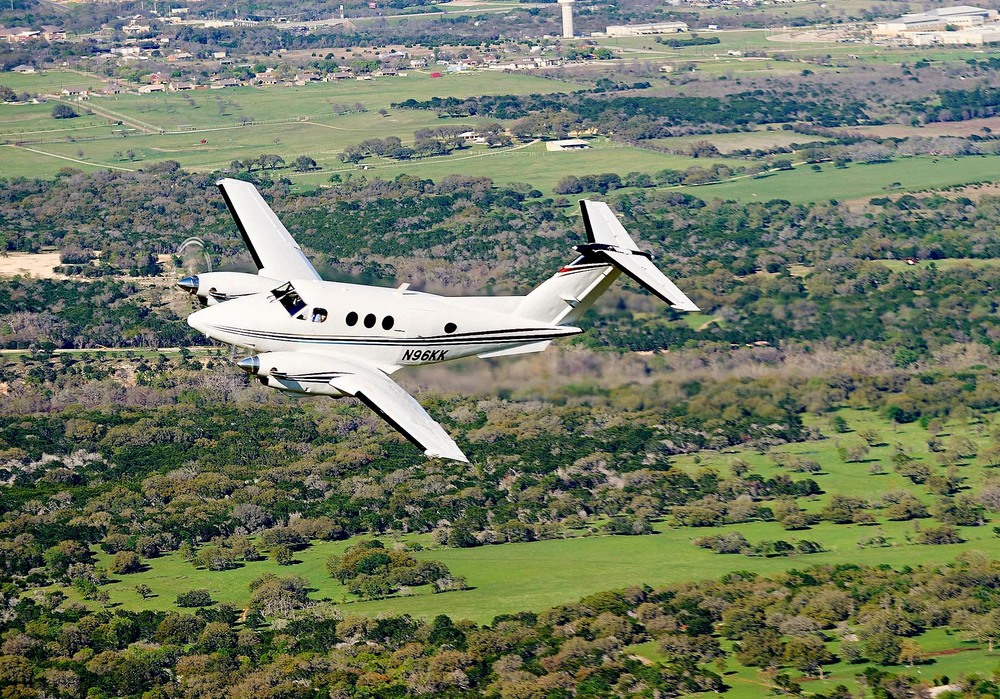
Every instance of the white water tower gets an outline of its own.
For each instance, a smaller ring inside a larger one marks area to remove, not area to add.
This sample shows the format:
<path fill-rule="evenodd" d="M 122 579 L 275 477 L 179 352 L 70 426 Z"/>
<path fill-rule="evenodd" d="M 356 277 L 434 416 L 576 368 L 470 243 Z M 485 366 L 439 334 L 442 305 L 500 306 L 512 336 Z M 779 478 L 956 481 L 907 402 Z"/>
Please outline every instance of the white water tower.
<path fill-rule="evenodd" d="M 573 16 L 572 7 L 575 1 L 576 0 L 558 0 L 558 4 L 561 5 L 563 30 L 562 36 L 565 38 L 573 38 L 574 34 L 573 23 Z"/>

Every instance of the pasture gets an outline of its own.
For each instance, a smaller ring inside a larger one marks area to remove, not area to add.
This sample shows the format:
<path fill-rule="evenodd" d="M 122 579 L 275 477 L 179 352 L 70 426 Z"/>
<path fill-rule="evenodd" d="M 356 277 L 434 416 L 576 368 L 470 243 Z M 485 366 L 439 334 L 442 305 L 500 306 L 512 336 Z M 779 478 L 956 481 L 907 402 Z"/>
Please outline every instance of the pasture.
<path fill-rule="evenodd" d="M 913 192 L 995 180 L 1000 169 L 1000 156 L 980 156 L 956 158 L 939 158 L 927 156 L 901 159 L 886 163 L 860 164 L 853 163 L 845 168 L 837 168 L 831 163 L 823 163 L 818 172 L 806 165 L 798 165 L 793 170 L 776 172 L 763 177 L 741 177 L 717 184 L 692 187 L 679 187 L 682 191 L 704 199 L 730 199 L 744 202 L 783 199 L 795 203 L 807 203 L 832 199 L 843 200 L 884 195 L 888 192 Z"/>
<path fill-rule="evenodd" d="M 744 150 L 770 149 L 782 147 L 789 148 L 795 145 L 803 145 L 809 143 L 822 143 L 831 140 L 823 137 L 802 134 L 778 128 L 761 127 L 752 131 L 672 137 L 668 138 L 654 139 L 649 143 L 674 150 L 683 151 L 700 142 L 710 142 L 723 154 Z"/>
<path fill-rule="evenodd" d="M 147 571 L 122 577 L 106 587 L 112 602 L 128 608 L 171 609 L 176 594 L 191 589 L 209 589 L 216 600 L 244 606 L 250 596 L 246 584 L 264 572 L 301 575 L 310 581 L 314 599 L 332 601 L 348 614 L 406 613 L 426 619 L 442 613 L 487 624 L 498 614 L 549 608 L 603 590 L 642 584 L 655 586 L 686 580 L 716 578 L 736 568 L 768 575 L 789 569 L 848 560 L 857 564 L 902 566 L 949 561 L 962 552 L 988 552 L 996 549 L 996 538 L 989 526 L 959 528 L 965 543 L 933 546 L 915 543 L 920 529 L 936 525 L 935 520 L 891 521 L 879 510 L 871 510 L 877 520 L 871 525 L 820 523 L 801 531 L 785 531 L 778 523 L 757 521 L 717 527 L 674 527 L 669 519 L 656 523 L 654 535 L 626 537 L 600 536 L 586 529 L 567 532 L 564 539 L 463 549 L 435 548 L 427 534 L 396 537 L 397 543 L 419 543 L 428 549 L 414 553 L 418 557 L 444 561 L 454 574 L 465 576 L 472 589 L 438 595 L 418 588 L 413 596 L 361 602 L 325 573 L 325 560 L 354 542 L 316 542 L 296 555 L 297 562 L 285 568 L 271 561 L 252 562 L 233 570 L 214 572 L 196 568 L 176 553 L 148 561 Z M 894 473 L 889 457 L 896 445 L 902 445 L 917 459 L 944 473 L 927 447 L 928 432 L 915 423 L 897 425 L 870 411 L 845 409 L 836 413 L 845 419 L 850 431 L 814 441 L 784 445 L 765 455 L 747 449 L 676 457 L 675 466 L 692 472 L 709 467 L 725 474 L 734 458 L 748 462 L 751 472 L 767 479 L 785 471 L 775 463 L 781 453 L 817 460 L 822 470 L 812 474 L 790 474 L 795 478 L 814 478 L 824 493 L 797 501 L 808 512 L 818 512 L 834 494 L 876 500 L 889 491 L 907 491 L 932 506 L 934 500 L 925 489 Z M 774 539 L 819 541 L 826 551 L 805 556 L 769 558 L 717 554 L 691 544 L 695 537 L 737 530 L 752 543 Z M 881 441 L 859 463 L 843 463 L 837 447 L 861 442 L 860 432 L 874 431 Z M 989 423 L 958 424 L 948 424 L 940 439 L 967 436 L 981 446 L 992 427 Z M 965 487 L 974 493 L 986 475 L 974 458 L 960 467 Z M 133 588 L 143 582 L 158 596 L 143 602 Z M 831 434 L 826 418 L 812 416 L 807 420 Z M 864 544 L 874 536 L 884 537 L 888 546 L 875 547 Z M 873 473 L 870 466 L 882 463 L 884 473 Z M 99 553 L 100 562 L 106 564 L 110 557 Z"/>
<path fill-rule="evenodd" d="M 417 587 L 415 595 L 374 601 L 359 601 L 325 572 L 325 560 L 355 542 L 319 542 L 296 554 L 297 563 L 282 567 L 271 561 L 252 562 L 233 570 L 214 572 L 198 569 L 175 554 L 151 560 L 145 572 L 115 577 L 116 581 L 101 588 L 109 593 L 111 602 L 130 609 L 173 609 L 176 594 L 192 589 L 208 589 L 215 600 L 242 606 L 249 601 L 248 582 L 265 573 L 300 575 L 310 581 L 314 600 L 331 600 L 347 615 L 409 614 L 426 620 L 444 612 L 453 618 L 488 623 L 497 615 L 527 610 L 539 611 L 601 591 L 643 584 L 656 585 L 719 577 L 735 568 L 767 575 L 795 568 L 842 562 L 847 554 L 851 562 L 861 565 L 889 564 L 895 567 L 952 560 L 964 551 L 990 552 L 997 541 L 987 527 L 961 528 L 965 543 L 930 547 L 906 542 L 913 523 L 881 523 L 877 528 L 823 523 L 803 532 L 786 532 L 776 523 L 759 522 L 730 527 L 674 529 L 662 522 L 653 535 L 626 537 L 595 536 L 464 549 L 430 549 L 413 554 L 419 558 L 443 561 L 454 574 L 465 576 L 473 589 L 436 595 Z M 692 538 L 732 530 L 738 530 L 751 542 L 780 539 L 821 541 L 829 550 L 825 553 L 781 558 L 765 558 L 717 554 L 691 545 Z M 878 533 L 885 535 L 895 544 L 888 548 L 859 548 L 858 542 Z M 156 597 L 143 601 L 133 588 L 142 583 L 149 585 Z M 111 558 L 102 554 L 98 560 L 106 564 Z M 65 589 L 70 596 L 79 598 L 74 590 Z"/>
<path fill-rule="evenodd" d="M 749 164 L 746 160 L 692 158 L 593 139 L 589 151 L 549 152 L 540 142 L 497 149 L 475 146 L 443 156 L 405 161 L 370 158 L 357 166 L 344 164 L 336 157 L 344 148 L 371 137 L 394 135 L 411 144 L 415 130 L 447 125 L 475 128 L 480 118 L 441 119 L 433 111 L 392 109 L 390 103 L 438 95 L 461 97 L 486 94 L 566 92 L 579 86 L 534 75 L 474 72 L 432 78 L 425 72 L 411 72 L 408 76 L 311 84 L 299 87 L 234 88 L 92 98 L 74 106 L 95 112 L 70 119 L 52 119 L 52 104 L 0 105 L 0 141 L 4 146 L 0 177 L 30 176 L 51 177 L 67 166 L 89 171 L 109 168 L 131 170 L 165 160 L 176 160 L 187 170 L 210 172 L 229 169 L 231 162 L 274 152 L 290 164 L 299 154 L 315 158 L 319 168 L 302 174 L 286 167 L 273 172 L 305 187 L 322 186 L 335 174 L 362 173 L 391 178 L 403 173 L 438 180 L 450 174 L 491 177 L 496 183 L 525 182 L 549 195 L 566 174 L 647 173 L 721 163 L 731 167 Z M 785 199 L 795 203 L 854 199 L 995 180 L 1000 156 L 959 158 L 914 158 L 838 169 L 828 163 L 751 178 L 740 176 L 718 184 L 680 188 L 703 199 L 767 200 Z M 682 149 L 699 140 L 711 140 L 722 152 L 805 143 L 816 138 L 781 130 L 662 139 L 658 145 Z M 56 89 L 59 85 L 86 82 L 81 74 L 57 71 L 30 75 L 3 74 L 0 83 L 27 90 Z M 730 43 L 765 41 L 761 32 L 722 32 Z M 762 61 L 755 68 L 784 70 L 795 64 Z M 725 70 L 725 62 L 708 62 L 712 70 Z M 619 40 L 634 44 L 649 37 Z"/>

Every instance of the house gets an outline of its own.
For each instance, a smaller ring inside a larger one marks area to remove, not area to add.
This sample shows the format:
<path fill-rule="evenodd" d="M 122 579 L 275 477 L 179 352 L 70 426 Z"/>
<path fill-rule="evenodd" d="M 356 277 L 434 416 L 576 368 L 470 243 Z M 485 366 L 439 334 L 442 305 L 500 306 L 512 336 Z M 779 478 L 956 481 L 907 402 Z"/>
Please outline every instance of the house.
<path fill-rule="evenodd" d="M 42 38 L 41 32 L 28 28 L 17 27 L 8 29 L 0 29 L 0 37 L 5 37 L 9 43 L 23 43 L 37 39 Z"/>
<path fill-rule="evenodd" d="M 44 39 L 48 41 L 61 41 L 66 39 L 66 33 L 64 29 L 51 25 L 43 25 L 41 28 L 41 32 Z"/>
<path fill-rule="evenodd" d="M 61 94 L 72 99 L 86 99 L 89 95 L 89 89 L 85 87 L 74 86 L 61 89 Z"/>
<path fill-rule="evenodd" d="M 22 64 L 12 68 L 13 72 L 24 74 L 31 74 L 37 72 L 33 65 Z"/>
<path fill-rule="evenodd" d="M 310 82 L 320 81 L 321 77 L 318 73 L 312 72 L 303 72 L 305 73 L 300 73 L 295 76 L 295 81 L 304 84 Z"/>
<path fill-rule="evenodd" d="M 150 25 L 144 25 L 136 24 L 134 19 L 129 24 L 122 27 L 121 32 L 127 35 L 135 35 L 148 33 L 152 30 Z"/>
<path fill-rule="evenodd" d="M 153 83 L 155 84 L 144 85 L 139 87 L 137 91 L 141 94 L 146 94 L 156 92 L 165 92 L 167 88 L 166 84 L 160 83 Z"/>

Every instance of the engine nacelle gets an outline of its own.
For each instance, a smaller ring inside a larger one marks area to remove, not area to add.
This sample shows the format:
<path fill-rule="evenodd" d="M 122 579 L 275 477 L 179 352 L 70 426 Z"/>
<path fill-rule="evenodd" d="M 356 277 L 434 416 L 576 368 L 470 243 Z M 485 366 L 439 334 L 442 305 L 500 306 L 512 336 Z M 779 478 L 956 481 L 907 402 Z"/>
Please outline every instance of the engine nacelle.
<path fill-rule="evenodd" d="M 249 273 L 233 272 L 209 272 L 184 278 L 177 283 L 179 287 L 197 297 L 203 306 L 214 305 L 231 299 L 258 293 L 267 292 L 281 285 L 282 281 Z"/>
<path fill-rule="evenodd" d="M 249 357 L 240 361 L 237 365 L 245 372 L 256 377 L 263 385 L 279 390 L 306 395 L 322 395 L 338 398 L 349 395 L 331 385 L 330 381 L 344 373 L 322 368 L 330 365 L 330 358 L 325 356 L 296 352 L 270 352 Z"/>

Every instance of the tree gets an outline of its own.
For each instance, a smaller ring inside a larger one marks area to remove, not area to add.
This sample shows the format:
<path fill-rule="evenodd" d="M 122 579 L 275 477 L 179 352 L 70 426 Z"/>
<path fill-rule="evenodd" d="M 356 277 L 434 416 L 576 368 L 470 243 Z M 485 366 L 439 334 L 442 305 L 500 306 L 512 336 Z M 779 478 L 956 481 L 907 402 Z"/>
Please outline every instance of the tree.
<path fill-rule="evenodd" d="M 990 653 L 994 652 L 995 643 L 1000 642 L 1000 608 L 995 608 L 987 613 L 964 612 L 957 614 L 952 624 L 962 630 L 965 637 L 978 643 L 986 642 Z"/>
<path fill-rule="evenodd" d="M 742 665 L 758 667 L 774 667 L 784 655 L 784 645 L 777 631 L 768 626 L 759 630 L 745 634 L 740 641 L 736 658 Z"/>
<path fill-rule="evenodd" d="M 135 589 L 136 593 L 140 595 L 144 600 L 149 598 L 153 596 L 153 592 L 149 585 L 144 583 L 136 586 Z"/>
<path fill-rule="evenodd" d="M 175 604 L 180 607 L 206 607 L 214 604 L 209 592 L 203 589 L 198 589 L 182 593 L 177 596 Z"/>
<path fill-rule="evenodd" d="M 318 169 L 317 162 L 309 156 L 301 155 L 296 158 L 292 161 L 291 166 L 296 172 L 306 172 Z"/>
<path fill-rule="evenodd" d="M 866 656 L 872 661 L 884 665 L 890 665 L 896 663 L 899 657 L 901 648 L 899 639 L 892 631 L 885 630 L 867 634 L 862 640 L 862 647 Z"/>
<path fill-rule="evenodd" d="M 51 114 L 53 118 L 58 119 L 74 118 L 79 116 L 78 112 L 71 106 L 63 104 L 58 104 L 53 107 Z"/>
<path fill-rule="evenodd" d="M 899 662 L 903 663 L 908 667 L 924 662 L 926 655 L 922 647 L 913 639 L 909 638 L 905 638 L 900 643 Z"/>
<path fill-rule="evenodd" d="M 109 572 L 115 574 L 128 574 L 138 572 L 142 569 L 142 560 L 136 552 L 126 550 L 116 553 L 108 567 Z"/>
<path fill-rule="evenodd" d="M 276 561 L 280 565 L 290 565 L 294 560 L 294 555 L 291 548 L 285 545 L 277 545 L 271 551 L 271 558 Z"/>
<path fill-rule="evenodd" d="M 783 657 L 785 662 L 791 664 L 797 669 L 807 674 L 816 674 L 819 678 L 823 679 L 822 665 L 834 662 L 834 657 L 827 649 L 822 639 L 815 635 L 810 635 L 792 637 L 786 644 Z"/>

